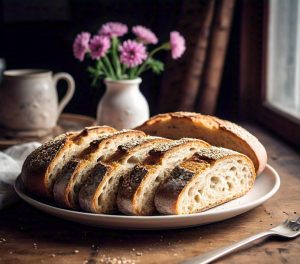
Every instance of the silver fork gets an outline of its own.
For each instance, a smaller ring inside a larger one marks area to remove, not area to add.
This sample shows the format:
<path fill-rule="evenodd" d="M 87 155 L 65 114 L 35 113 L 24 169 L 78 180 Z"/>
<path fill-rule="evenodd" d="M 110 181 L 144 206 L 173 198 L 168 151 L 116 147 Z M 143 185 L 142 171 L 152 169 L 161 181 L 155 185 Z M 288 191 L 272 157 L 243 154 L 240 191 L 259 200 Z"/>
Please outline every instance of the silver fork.
<path fill-rule="evenodd" d="M 209 263 L 221 257 L 230 253 L 239 248 L 244 246 L 249 243 L 261 238 L 265 238 L 271 236 L 278 236 L 288 238 L 294 238 L 300 234 L 300 217 L 296 220 L 290 220 L 288 219 L 283 223 L 271 229 L 249 237 L 233 244 L 229 246 L 223 247 L 193 258 L 183 262 L 180 264 L 204 264 Z"/>

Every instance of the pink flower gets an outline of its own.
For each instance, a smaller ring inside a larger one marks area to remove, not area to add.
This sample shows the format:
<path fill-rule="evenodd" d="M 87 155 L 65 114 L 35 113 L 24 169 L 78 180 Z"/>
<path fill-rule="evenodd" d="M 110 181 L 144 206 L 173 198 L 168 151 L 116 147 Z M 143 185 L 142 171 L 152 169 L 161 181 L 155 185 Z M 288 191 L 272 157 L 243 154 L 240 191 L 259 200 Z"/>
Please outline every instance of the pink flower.
<path fill-rule="evenodd" d="M 138 40 L 139 40 L 145 44 L 157 44 L 158 40 L 155 34 L 149 29 L 145 27 L 138 25 L 139 26 L 134 26 L 132 29 L 133 33 L 137 36 Z"/>
<path fill-rule="evenodd" d="M 76 58 L 81 61 L 83 61 L 84 58 L 87 51 L 88 51 L 89 47 L 90 33 L 86 32 L 81 32 L 83 33 L 78 34 L 75 39 L 73 45 L 73 53 L 75 57 Z"/>
<path fill-rule="evenodd" d="M 119 47 L 119 51 L 121 52 L 120 58 L 121 62 L 130 68 L 131 68 L 135 67 L 139 65 L 147 58 L 147 54 L 145 46 L 141 43 L 139 43 L 133 40 L 128 40 L 123 42 L 123 44 Z"/>
<path fill-rule="evenodd" d="M 117 22 L 109 22 L 103 25 L 102 26 L 98 33 L 99 35 L 106 36 L 111 38 L 112 37 L 120 37 L 124 35 L 128 32 L 128 27 L 124 24 Z"/>
<path fill-rule="evenodd" d="M 104 36 L 99 36 L 97 35 L 93 37 L 90 42 L 90 51 L 92 59 L 99 59 L 103 57 L 104 57 L 111 45 L 110 40 L 109 38 Z"/>
<path fill-rule="evenodd" d="M 182 35 L 181 37 L 180 32 L 174 31 L 170 33 L 170 42 L 172 58 L 175 59 L 176 59 L 180 58 L 183 54 L 186 48 L 185 45 L 185 40 Z"/>

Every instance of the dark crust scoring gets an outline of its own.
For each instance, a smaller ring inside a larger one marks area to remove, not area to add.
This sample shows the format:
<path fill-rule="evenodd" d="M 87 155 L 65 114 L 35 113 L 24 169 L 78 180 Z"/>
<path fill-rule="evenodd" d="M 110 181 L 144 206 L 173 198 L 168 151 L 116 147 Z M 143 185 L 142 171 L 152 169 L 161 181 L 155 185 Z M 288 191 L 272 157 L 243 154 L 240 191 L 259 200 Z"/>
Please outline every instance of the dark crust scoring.
<path fill-rule="evenodd" d="M 126 143 L 119 146 L 118 147 L 118 148 L 112 156 L 108 158 L 107 163 L 118 162 L 119 162 L 121 158 L 128 154 L 130 150 L 141 144 L 142 144 L 151 140 L 151 137 L 146 137 L 144 138 L 140 138 L 134 139 Z"/>
<path fill-rule="evenodd" d="M 93 153 L 98 150 L 99 146 L 103 140 L 111 136 L 113 134 L 102 134 L 98 139 L 94 140 L 90 143 L 89 147 L 88 147 L 81 152 L 79 156 L 80 159 L 88 159 L 88 156 L 92 153 Z"/>
<path fill-rule="evenodd" d="M 67 180 L 71 179 L 71 177 L 76 168 L 80 162 L 80 160 L 75 158 L 73 159 L 71 159 L 62 169 L 58 176 L 57 181 Z"/>
<path fill-rule="evenodd" d="M 72 139 L 75 144 L 80 144 L 83 138 L 89 135 L 89 133 L 93 132 L 101 132 L 100 135 L 103 133 L 115 132 L 116 130 L 114 128 L 107 126 L 95 126 L 93 127 L 87 127 L 82 130 L 79 134 L 75 135 Z"/>
<path fill-rule="evenodd" d="M 82 208 L 87 210 L 92 212 L 91 208 L 94 195 L 101 181 L 102 181 L 108 170 L 108 166 L 103 164 L 99 161 L 95 166 L 89 173 L 86 180 L 81 187 L 79 191 L 79 201 Z"/>
<path fill-rule="evenodd" d="M 131 200 L 133 197 L 137 189 L 145 176 L 148 172 L 148 170 L 143 166 L 136 165 L 130 174 L 129 174 L 125 176 L 122 182 L 122 186 L 119 191 L 120 198 L 128 200 Z"/>
<path fill-rule="evenodd" d="M 47 142 L 32 152 L 26 159 L 24 163 L 22 168 L 21 177 L 24 183 L 26 190 L 34 194 L 51 197 L 51 193 L 47 189 L 47 179 L 45 179 L 45 174 L 48 167 L 57 154 L 65 144 L 68 139 L 69 139 L 69 135 L 64 134 L 51 140 Z"/>
<path fill-rule="evenodd" d="M 66 195 L 65 189 L 67 188 L 67 184 L 71 178 L 78 165 L 80 164 L 80 160 L 75 158 L 73 158 L 64 166 L 58 175 L 58 177 L 55 183 L 53 191 L 56 202 L 57 202 L 62 205 L 65 206 L 71 207 L 68 195 Z"/>
<path fill-rule="evenodd" d="M 134 208 L 133 207 L 133 201 L 134 195 L 136 191 L 139 186 L 139 184 L 148 172 L 148 170 L 144 167 L 140 167 L 137 165 L 133 171 L 124 176 L 122 180 L 120 181 L 120 185 L 117 197 L 117 205 L 119 210 L 124 213 L 129 215 L 133 215 Z"/>
<path fill-rule="evenodd" d="M 195 173 L 179 166 L 176 166 L 174 170 L 172 171 L 170 175 L 158 188 L 155 195 L 155 204 L 157 209 L 164 213 L 172 213 L 176 211 L 176 203 L 179 195 L 184 188 L 195 175 Z M 165 211 L 167 207 L 168 211 Z"/>
<path fill-rule="evenodd" d="M 167 180 L 166 182 L 171 181 L 169 182 L 175 181 L 178 186 L 178 189 L 181 191 L 192 178 L 195 174 L 195 173 L 191 171 L 181 167 L 177 166 L 172 172 L 170 176 Z M 175 189 L 174 190 L 175 192 Z"/>

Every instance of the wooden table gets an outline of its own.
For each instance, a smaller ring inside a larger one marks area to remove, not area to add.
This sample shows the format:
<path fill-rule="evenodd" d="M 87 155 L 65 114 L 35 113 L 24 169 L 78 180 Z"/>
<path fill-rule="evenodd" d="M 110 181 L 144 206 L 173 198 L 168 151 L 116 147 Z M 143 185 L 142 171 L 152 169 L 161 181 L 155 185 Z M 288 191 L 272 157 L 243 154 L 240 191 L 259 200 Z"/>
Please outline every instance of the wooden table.
<path fill-rule="evenodd" d="M 261 206 L 247 213 L 229 220 L 205 226 L 180 230 L 162 231 L 124 231 L 108 230 L 89 227 L 65 221 L 45 214 L 22 202 L 0 212 L 0 263 L 12 264 L 23 263 L 123 263 L 178 263 L 185 259 L 231 243 L 250 235 L 272 227 L 284 221 L 288 216 L 293 217 L 300 214 L 300 155 L 289 147 L 261 129 L 249 125 L 245 126 L 256 135 L 266 147 L 269 154 L 269 163 L 277 170 L 281 177 L 282 183 L 280 190 L 272 199 Z M 300 263 L 300 237 L 293 240 L 271 239 L 266 243 L 260 243 L 224 258 L 216 263 Z"/>

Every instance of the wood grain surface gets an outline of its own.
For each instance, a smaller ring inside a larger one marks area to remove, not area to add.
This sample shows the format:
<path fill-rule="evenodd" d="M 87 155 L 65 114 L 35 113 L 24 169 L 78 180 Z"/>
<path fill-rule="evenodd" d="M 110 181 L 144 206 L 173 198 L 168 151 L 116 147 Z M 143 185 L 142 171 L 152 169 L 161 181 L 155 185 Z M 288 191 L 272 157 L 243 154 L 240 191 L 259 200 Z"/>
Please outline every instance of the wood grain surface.
<path fill-rule="evenodd" d="M 269 162 L 278 172 L 281 177 L 282 184 L 278 193 L 270 200 L 263 205 L 242 215 L 222 222 L 194 228 L 164 231 L 124 231 L 112 230 L 89 227 L 62 220 L 45 214 L 22 202 L 0 212 L 0 263 L 12 264 L 27 263 L 109 263 L 178 263 L 188 258 L 237 241 L 245 237 L 273 227 L 283 221 L 288 217 L 300 216 L 300 154 L 259 128 L 249 125 L 245 126 L 256 135 L 266 147 L 269 155 Z M 275 239 L 257 243 L 250 247 L 239 251 L 216 262 L 237 264 L 242 263 L 273 263 L 300 263 L 300 237 L 293 240 Z"/>

